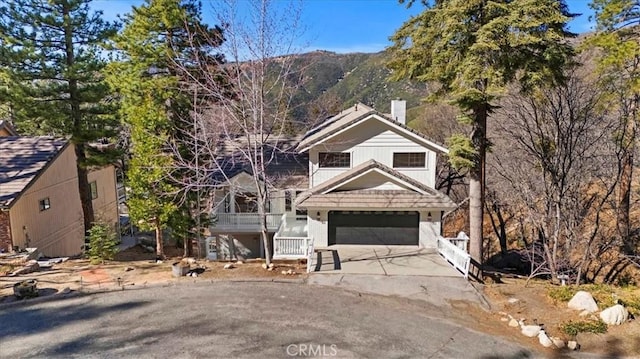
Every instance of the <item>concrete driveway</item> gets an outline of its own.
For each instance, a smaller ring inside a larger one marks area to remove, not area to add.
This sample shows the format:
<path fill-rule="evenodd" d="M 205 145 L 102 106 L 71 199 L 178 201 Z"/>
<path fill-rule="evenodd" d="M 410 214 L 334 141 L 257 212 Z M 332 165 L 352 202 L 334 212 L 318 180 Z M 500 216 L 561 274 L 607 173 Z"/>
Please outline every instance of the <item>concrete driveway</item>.
<path fill-rule="evenodd" d="M 330 274 L 362 274 L 385 275 L 423 276 L 452 277 L 462 277 L 461 273 L 440 256 L 435 249 L 427 249 L 414 246 L 389 246 L 335 245 L 323 249 L 319 249 L 317 255 L 314 259 L 315 273 Z"/>

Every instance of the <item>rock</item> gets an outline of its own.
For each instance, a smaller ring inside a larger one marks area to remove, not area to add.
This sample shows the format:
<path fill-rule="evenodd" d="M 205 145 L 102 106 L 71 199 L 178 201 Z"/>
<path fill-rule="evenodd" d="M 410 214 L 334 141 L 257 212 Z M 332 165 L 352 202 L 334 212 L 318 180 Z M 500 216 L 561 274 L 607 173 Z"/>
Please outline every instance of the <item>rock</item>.
<path fill-rule="evenodd" d="M 596 303 L 591 294 L 585 291 L 578 291 L 570 301 L 569 300 L 568 307 L 571 309 L 584 311 L 588 311 L 593 313 L 598 311 L 598 307 Z"/>
<path fill-rule="evenodd" d="M 552 340 L 547 336 L 545 331 L 544 330 L 540 330 L 538 334 L 538 338 L 540 343 L 543 347 L 548 348 L 554 345 Z"/>
<path fill-rule="evenodd" d="M 505 317 L 501 317 L 500 320 L 500 321 L 505 322 L 509 321 L 509 318 Z"/>
<path fill-rule="evenodd" d="M 521 333 L 526 336 L 529 337 L 534 337 L 538 336 L 538 335 L 542 329 L 542 327 L 538 325 L 526 325 L 524 324 L 524 320 L 520 320 L 519 323 L 521 329 Z"/>
<path fill-rule="evenodd" d="M 602 321 L 609 325 L 619 325 L 625 322 L 628 318 L 628 312 L 624 306 L 618 304 L 611 307 L 605 309 L 600 313 L 600 317 Z"/>
<path fill-rule="evenodd" d="M 156 260 L 156 264 L 161 264 L 164 262 L 161 260 Z"/>
<path fill-rule="evenodd" d="M 274 268 L 276 266 L 272 263 L 271 263 L 267 266 L 270 268 Z"/>
<path fill-rule="evenodd" d="M 578 350 L 580 349 L 580 345 L 575 341 L 568 341 L 567 343 L 567 347 L 571 350 Z"/>
<path fill-rule="evenodd" d="M 187 257 L 182 260 L 189 264 L 192 265 L 190 264 L 194 264 L 196 263 L 196 259 L 192 257 Z"/>
<path fill-rule="evenodd" d="M 287 272 L 288 275 L 292 275 L 295 274 L 293 270 L 291 269 L 290 268 Z"/>
<path fill-rule="evenodd" d="M 282 275 L 286 275 L 289 273 L 285 270 L 282 270 L 281 273 Z"/>
<path fill-rule="evenodd" d="M 71 289 L 69 287 L 65 287 L 65 288 L 61 290 L 62 295 L 63 294 L 67 294 L 71 292 Z"/>
<path fill-rule="evenodd" d="M 501 311 L 499 311 L 498 314 L 502 316 L 508 316 L 508 313 Z"/>
<path fill-rule="evenodd" d="M 513 304 L 517 303 L 518 301 L 519 303 L 519 299 L 515 298 L 509 298 L 508 301 L 508 303 Z"/>
<path fill-rule="evenodd" d="M 237 260 L 239 261 L 236 261 L 236 265 L 237 264 L 241 265 L 245 263 L 241 260 Z"/>
<path fill-rule="evenodd" d="M 550 338 L 554 345 L 558 348 L 564 348 L 565 344 L 565 342 L 560 338 L 556 337 L 552 337 Z"/>
<path fill-rule="evenodd" d="M 36 260 L 29 260 L 23 267 L 16 270 L 12 273 L 11 272 L 10 276 L 14 276 L 26 274 L 38 271 L 41 268 Z"/>
<path fill-rule="evenodd" d="M 273 267 L 268 267 L 267 270 L 269 271 L 273 271 Z"/>
<path fill-rule="evenodd" d="M 192 272 L 191 275 L 193 277 L 198 277 L 198 274 L 196 272 Z"/>
<path fill-rule="evenodd" d="M 512 318 L 509 322 L 508 325 L 511 327 L 519 327 L 519 322 L 516 320 Z"/>
<path fill-rule="evenodd" d="M 266 263 L 263 263 L 262 266 L 263 269 L 267 269 L 267 267 Z"/>
<path fill-rule="evenodd" d="M 229 264 L 225 264 L 223 268 L 224 269 L 231 269 L 235 268 L 233 264 L 231 263 L 227 263 Z"/>
<path fill-rule="evenodd" d="M 125 272 L 132 271 L 136 268 L 130 267 L 125 267 L 124 270 Z"/>

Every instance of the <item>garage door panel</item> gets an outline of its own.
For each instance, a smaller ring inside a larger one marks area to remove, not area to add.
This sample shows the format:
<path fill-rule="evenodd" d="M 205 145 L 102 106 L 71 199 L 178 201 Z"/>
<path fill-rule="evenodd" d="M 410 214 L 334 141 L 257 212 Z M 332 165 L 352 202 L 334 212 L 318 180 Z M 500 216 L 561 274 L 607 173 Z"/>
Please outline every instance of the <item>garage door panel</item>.
<path fill-rule="evenodd" d="M 374 245 L 417 245 L 417 238 L 419 234 L 417 228 L 405 228 L 383 227 L 336 227 L 336 244 L 351 244 Z"/>
<path fill-rule="evenodd" d="M 329 212 L 329 244 L 397 245 L 418 245 L 419 239 L 419 214 L 416 212 L 405 213 L 387 212 L 370 213 L 356 212 Z"/>

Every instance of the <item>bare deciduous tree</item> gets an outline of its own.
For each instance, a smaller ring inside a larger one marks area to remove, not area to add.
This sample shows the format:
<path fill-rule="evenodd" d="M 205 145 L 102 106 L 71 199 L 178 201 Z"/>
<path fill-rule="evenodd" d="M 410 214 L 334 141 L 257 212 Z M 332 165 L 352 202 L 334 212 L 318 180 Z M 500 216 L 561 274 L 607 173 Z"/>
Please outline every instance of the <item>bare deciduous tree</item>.
<path fill-rule="evenodd" d="M 497 121 L 496 133 L 500 135 L 493 138 L 495 145 L 492 157 L 493 172 L 500 176 L 502 185 L 511 187 L 515 209 L 525 216 L 527 222 L 524 226 L 532 231 L 533 259 L 538 259 L 538 263 L 532 263 L 532 275 L 550 274 L 555 279 L 559 273 L 571 272 L 580 280 L 594 256 L 609 248 L 610 239 L 601 226 L 615 188 L 618 176 L 615 155 L 615 145 L 612 140 L 614 127 L 602 108 L 602 92 L 594 90 L 595 86 L 573 71 L 565 85 L 542 91 L 530 96 L 512 96 L 507 98 L 501 111 L 504 121 Z"/>
<path fill-rule="evenodd" d="M 299 1 L 292 1 L 287 4 L 267 0 L 235 1 L 230 0 L 211 3 L 213 14 L 224 29 L 224 41 L 219 48 L 227 60 L 220 71 L 208 71 L 211 65 L 204 59 L 196 57 L 183 71 L 192 75 L 188 91 L 194 92 L 194 98 L 206 99 L 195 106 L 190 118 L 192 130 L 190 135 L 191 151 L 206 153 L 207 160 L 202 163 L 191 161 L 178 161 L 180 166 L 198 169 L 182 180 L 185 190 L 206 187 L 211 188 L 229 180 L 225 173 L 234 168 L 246 168 L 250 174 L 256 191 L 254 200 L 260 220 L 261 234 L 267 265 L 271 262 L 271 252 L 267 223 L 268 203 L 275 179 L 267 169 L 287 151 L 293 150 L 287 135 L 291 124 L 290 114 L 294 92 L 302 80 L 302 74 L 294 69 L 294 61 L 301 32 L 301 7 Z M 223 180 L 212 181 L 214 172 Z M 209 39 L 216 43 L 220 39 Z"/>

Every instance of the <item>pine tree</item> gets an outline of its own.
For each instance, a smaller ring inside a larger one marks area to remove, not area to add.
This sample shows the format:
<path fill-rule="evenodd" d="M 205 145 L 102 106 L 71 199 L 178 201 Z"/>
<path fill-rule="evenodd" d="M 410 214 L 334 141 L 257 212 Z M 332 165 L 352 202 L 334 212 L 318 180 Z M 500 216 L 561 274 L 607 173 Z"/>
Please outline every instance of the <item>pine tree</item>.
<path fill-rule="evenodd" d="M 470 138 L 456 136 L 451 139 L 450 160 L 454 166 L 469 168 L 470 182 L 470 251 L 472 258 L 481 265 L 483 261 L 483 220 L 485 159 L 488 146 L 487 133 L 487 121 L 508 84 L 514 80 L 519 82 L 525 91 L 538 85 L 562 79 L 563 69 L 572 53 L 571 47 L 565 43 L 565 38 L 570 35 L 564 28 L 571 17 L 563 0 L 436 0 L 421 13 L 407 21 L 392 37 L 394 44 L 390 49 L 392 58 L 388 66 L 394 70 L 394 79 L 406 77 L 439 84 L 439 90 L 434 94 L 449 98 L 464 114 L 463 118 L 473 126 Z M 410 7 L 414 1 L 408 1 Z"/>
<path fill-rule="evenodd" d="M 88 145 L 102 139 L 111 139 L 116 135 L 117 121 L 113 115 L 115 110 L 108 102 L 109 90 L 102 77 L 101 72 L 106 64 L 101 53 L 103 43 L 117 31 L 115 25 L 101 20 L 101 12 L 92 12 L 89 8 L 90 0 L 11 0 L 0 5 L 0 98 L 4 98 L 4 105 L 20 133 L 30 135 L 52 135 L 69 137 L 75 146 L 80 197 L 83 209 L 85 230 L 90 230 L 94 217 L 87 174 L 88 168 L 113 162 L 116 153 L 112 151 L 100 151 Z"/>
<path fill-rule="evenodd" d="M 194 1 L 166 0 L 148 0 L 124 19 L 124 29 L 115 40 L 117 49 L 122 57 L 121 61 L 110 65 L 109 83 L 120 95 L 122 120 L 131 132 L 131 142 L 128 178 L 131 191 L 128 202 L 131 217 L 142 229 L 155 230 L 156 234 L 157 256 L 164 257 L 162 232 L 169 222 L 184 223 L 184 219 L 171 218 L 177 216 L 184 216 L 190 213 L 178 207 L 192 205 L 193 196 L 189 196 L 186 202 L 180 200 L 181 185 L 175 180 L 181 176 L 176 168 L 176 155 L 187 152 L 181 143 L 174 147 L 187 129 L 183 127 L 190 117 L 193 104 L 187 79 L 198 79 L 197 72 L 188 71 L 190 62 L 196 57 L 209 57 L 212 67 L 220 60 L 219 56 L 211 55 L 212 48 L 222 40 L 221 28 L 210 28 L 201 22 L 199 5 Z"/>

